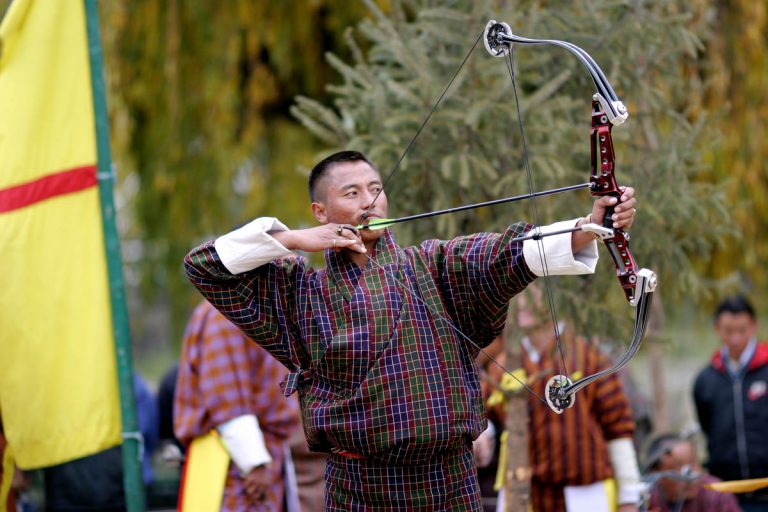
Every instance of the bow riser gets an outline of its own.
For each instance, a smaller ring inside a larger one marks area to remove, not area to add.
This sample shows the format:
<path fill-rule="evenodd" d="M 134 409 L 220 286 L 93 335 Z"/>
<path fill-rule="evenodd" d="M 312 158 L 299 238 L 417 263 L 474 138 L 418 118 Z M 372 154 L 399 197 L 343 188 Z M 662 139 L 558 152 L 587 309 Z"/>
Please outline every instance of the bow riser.
<path fill-rule="evenodd" d="M 590 181 L 592 185 L 592 195 L 597 197 L 604 196 L 621 197 L 622 192 L 615 178 L 615 154 L 612 139 L 612 124 L 601 103 L 595 98 L 592 103 L 591 154 L 591 172 Z M 628 301 L 635 307 L 637 299 L 636 287 L 637 281 L 637 266 L 629 248 L 629 235 L 621 229 L 614 229 L 612 225 L 613 207 L 608 207 L 603 218 L 603 226 L 614 230 L 614 235 L 603 240 L 615 264 L 617 277 Z"/>

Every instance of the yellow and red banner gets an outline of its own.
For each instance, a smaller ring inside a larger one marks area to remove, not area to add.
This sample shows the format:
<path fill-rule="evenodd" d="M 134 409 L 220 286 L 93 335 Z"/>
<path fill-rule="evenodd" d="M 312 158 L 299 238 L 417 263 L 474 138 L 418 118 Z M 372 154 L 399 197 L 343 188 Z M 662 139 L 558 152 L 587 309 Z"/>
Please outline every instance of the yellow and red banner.
<path fill-rule="evenodd" d="M 92 454 L 120 443 L 120 417 L 109 293 L 96 172 L 97 153 L 84 5 L 80 0 L 14 0 L 0 25 L 0 273 L 0 362 L 0 405 L 6 436 L 20 468 L 33 468 L 51 465 Z"/>

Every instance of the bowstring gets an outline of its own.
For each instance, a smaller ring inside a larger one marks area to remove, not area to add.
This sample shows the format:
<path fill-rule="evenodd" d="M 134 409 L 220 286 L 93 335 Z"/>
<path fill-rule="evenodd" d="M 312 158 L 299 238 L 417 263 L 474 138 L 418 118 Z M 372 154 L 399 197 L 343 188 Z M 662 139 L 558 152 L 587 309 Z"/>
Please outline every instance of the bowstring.
<path fill-rule="evenodd" d="M 413 298 L 423 305 L 433 316 L 442 320 L 461 337 L 477 349 L 506 374 L 510 376 L 531 394 L 535 396 L 543 405 L 548 406 L 546 400 L 542 397 L 530 386 L 519 378 L 476 343 L 449 319 L 432 308 L 413 290 L 404 282 L 389 272 L 366 253 L 366 255 L 370 261 L 392 279 Z M 478 36 L 453 75 L 448 84 L 433 105 L 431 109 L 383 182 L 381 187 L 363 214 L 363 219 L 367 218 L 367 213 L 372 209 L 376 201 L 400 166 L 406 155 L 411 149 L 436 110 L 482 38 L 484 34 L 484 29 Z"/>
<path fill-rule="evenodd" d="M 515 70 L 515 46 L 510 43 L 510 49 L 504 58 L 512 84 L 516 108 L 518 125 L 521 141 L 521 148 L 528 185 L 535 230 L 539 230 L 540 223 L 536 204 L 526 136 L 523 123 Z M 557 350 L 560 357 L 560 373 L 565 375 L 570 382 L 570 376 L 566 363 L 554 301 L 550 280 L 550 276 L 546 260 L 543 239 L 536 240 L 540 262 L 544 271 L 544 280 L 546 293 L 551 319 L 553 323 Z"/>
<path fill-rule="evenodd" d="M 443 321 L 461 337 L 478 350 L 506 374 L 510 376 L 531 394 L 535 396 L 541 403 L 548 407 L 546 400 L 541 396 L 529 385 L 514 374 L 476 343 L 466 334 L 450 319 L 436 310 L 425 301 L 421 296 L 406 283 L 391 272 L 386 269 L 367 253 L 364 253 L 370 262 L 379 269 L 387 276 L 392 279 L 414 299 L 426 308 L 434 317 Z M 398 256 L 398 265 L 400 264 Z"/>
<path fill-rule="evenodd" d="M 369 206 L 363 214 L 363 220 L 367 218 L 368 214 L 375 204 L 376 201 L 400 166 L 406 155 L 413 146 L 425 127 L 427 123 L 436 110 L 475 49 L 482 38 L 484 33 L 484 29 L 480 33 L 470 49 L 454 73 L 450 81 L 436 101 L 416 132 L 384 180 L 381 187 L 374 197 Z"/>

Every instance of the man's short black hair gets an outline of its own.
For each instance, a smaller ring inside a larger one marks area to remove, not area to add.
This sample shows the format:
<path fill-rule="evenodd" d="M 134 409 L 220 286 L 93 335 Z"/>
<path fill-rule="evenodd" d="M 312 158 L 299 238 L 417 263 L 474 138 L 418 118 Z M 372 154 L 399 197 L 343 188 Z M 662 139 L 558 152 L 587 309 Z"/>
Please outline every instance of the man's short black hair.
<path fill-rule="evenodd" d="M 754 308 L 748 299 L 742 295 L 734 295 L 736 296 L 729 297 L 721 301 L 716 308 L 713 317 L 716 323 L 722 313 L 740 314 L 745 313 L 749 315 L 752 320 L 755 320 L 755 312 Z"/>
<path fill-rule="evenodd" d="M 376 168 L 365 155 L 357 151 L 339 151 L 327 157 L 314 166 L 310 174 L 308 183 L 309 195 L 312 202 L 316 201 L 316 188 L 317 184 L 330 168 L 337 164 L 347 162 L 356 162 L 361 161 L 366 163 L 376 170 Z"/>

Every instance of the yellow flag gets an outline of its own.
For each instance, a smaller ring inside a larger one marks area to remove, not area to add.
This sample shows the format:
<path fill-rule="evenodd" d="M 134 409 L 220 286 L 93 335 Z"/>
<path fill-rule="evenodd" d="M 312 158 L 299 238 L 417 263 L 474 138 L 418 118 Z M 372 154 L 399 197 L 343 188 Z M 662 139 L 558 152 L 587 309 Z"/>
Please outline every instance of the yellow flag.
<path fill-rule="evenodd" d="M 3 368 L 0 372 L 0 403 L 6 436 L 20 468 L 32 468 L 50 465 L 92 454 L 120 443 L 120 418 L 108 284 L 96 174 L 96 144 L 84 6 L 81 0 L 14 0 L 0 27 L 0 266 L 3 270 L 0 288 L 0 352 Z"/>

